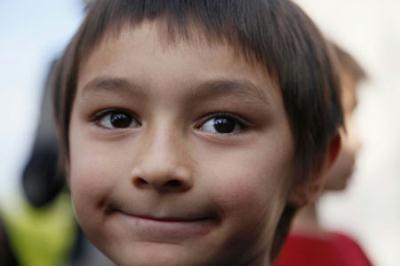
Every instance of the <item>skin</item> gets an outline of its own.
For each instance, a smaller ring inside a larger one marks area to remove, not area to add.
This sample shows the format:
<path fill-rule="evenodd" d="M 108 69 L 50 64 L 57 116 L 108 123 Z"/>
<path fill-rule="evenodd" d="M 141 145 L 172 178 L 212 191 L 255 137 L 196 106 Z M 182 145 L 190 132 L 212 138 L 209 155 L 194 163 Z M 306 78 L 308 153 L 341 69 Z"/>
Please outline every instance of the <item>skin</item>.
<path fill-rule="evenodd" d="M 269 256 L 273 235 L 284 206 L 293 197 L 290 182 L 294 165 L 294 145 L 280 92 L 260 65 L 246 61 L 235 53 L 231 47 L 221 43 L 211 44 L 201 40 L 175 42 L 167 44 L 157 24 L 145 23 L 135 28 L 124 28 L 120 35 L 106 37 L 94 50 L 81 67 L 70 123 L 70 158 L 69 165 L 71 194 L 77 217 L 89 239 L 118 265 L 269 265 Z M 234 125 L 232 132 L 223 133 L 215 126 L 216 118 L 221 116 Z M 115 127 L 111 120 L 122 116 L 122 127 Z"/>

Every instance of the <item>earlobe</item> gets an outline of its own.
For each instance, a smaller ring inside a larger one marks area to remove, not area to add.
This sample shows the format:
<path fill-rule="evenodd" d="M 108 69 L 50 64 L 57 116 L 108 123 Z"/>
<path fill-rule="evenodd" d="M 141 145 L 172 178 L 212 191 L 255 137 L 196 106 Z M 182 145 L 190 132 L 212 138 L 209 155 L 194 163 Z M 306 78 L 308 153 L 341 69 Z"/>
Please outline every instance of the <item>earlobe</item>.
<path fill-rule="evenodd" d="M 292 205 L 297 207 L 301 207 L 307 204 L 316 200 L 321 193 L 325 185 L 326 181 L 326 177 L 328 172 L 336 160 L 340 151 L 341 147 L 341 136 L 338 132 L 334 137 L 331 138 L 326 154 L 322 162 L 320 169 L 306 182 L 295 184 L 289 196 L 289 201 Z"/>

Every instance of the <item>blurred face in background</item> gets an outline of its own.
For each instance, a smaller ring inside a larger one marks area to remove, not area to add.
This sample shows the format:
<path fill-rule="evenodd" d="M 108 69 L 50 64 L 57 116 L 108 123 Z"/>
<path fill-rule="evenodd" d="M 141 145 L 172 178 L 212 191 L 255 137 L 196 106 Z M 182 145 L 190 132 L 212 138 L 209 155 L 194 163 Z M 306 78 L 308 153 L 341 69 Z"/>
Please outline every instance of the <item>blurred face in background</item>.
<path fill-rule="evenodd" d="M 358 82 L 344 69 L 340 72 L 340 77 L 342 85 L 342 100 L 345 118 L 346 132 L 342 129 L 342 148 L 336 161 L 327 176 L 326 190 L 342 190 L 346 189 L 348 183 L 355 169 L 356 159 L 361 146 L 361 141 L 354 127 L 353 117 L 353 113 L 357 105 L 357 90 Z"/>

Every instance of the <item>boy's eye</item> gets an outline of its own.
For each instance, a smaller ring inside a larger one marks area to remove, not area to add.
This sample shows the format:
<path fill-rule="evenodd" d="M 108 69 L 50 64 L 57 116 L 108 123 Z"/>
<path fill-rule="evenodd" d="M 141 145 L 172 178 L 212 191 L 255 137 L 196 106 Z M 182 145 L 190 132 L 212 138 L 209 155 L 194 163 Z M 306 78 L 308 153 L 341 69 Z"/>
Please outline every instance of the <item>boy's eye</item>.
<path fill-rule="evenodd" d="M 221 114 L 222 115 L 217 115 L 206 120 L 199 128 L 201 130 L 209 133 L 218 134 L 235 134 L 240 132 L 244 130 L 247 126 L 246 124 L 239 119 L 229 115 Z"/>
<path fill-rule="evenodd" d="M 127 128 L 136 127 L 140 126 L 140 123 L 133 117 L 129 114 L 125 112 L 121 111 L 105 111 L 97 116 L 97 123 L 101 126 L 108 129 L 122 129 Z"/>

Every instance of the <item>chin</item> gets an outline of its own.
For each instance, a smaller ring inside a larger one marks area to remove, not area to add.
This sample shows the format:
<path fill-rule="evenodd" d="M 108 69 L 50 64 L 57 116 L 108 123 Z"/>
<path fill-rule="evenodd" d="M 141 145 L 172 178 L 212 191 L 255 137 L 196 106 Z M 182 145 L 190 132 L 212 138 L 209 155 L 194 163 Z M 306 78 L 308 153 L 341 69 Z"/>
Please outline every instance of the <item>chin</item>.
<path fill-rule="evenodd" d="M 159 243 L 143 243 L 131 248 L 126 248 L 114 250 L 109 252 L 109 257 L 116 265 L 127 266 L 133 266 L 150 265 L 159 266 L 166 265 L 171 266 L 194 265 L 213 265 L 208 258 L 199 252 L 196 254 L 188 249 L 178 245 L 165 244 Z"/>

